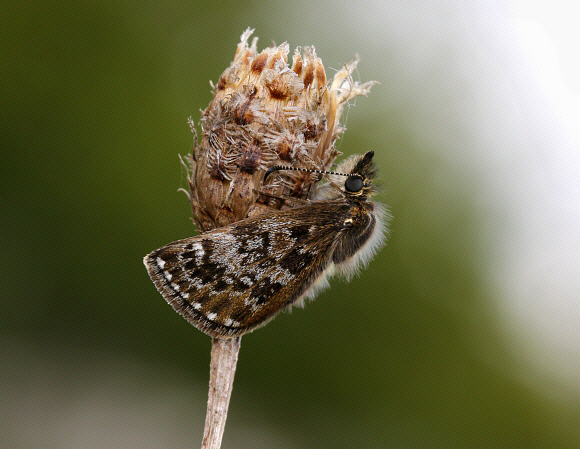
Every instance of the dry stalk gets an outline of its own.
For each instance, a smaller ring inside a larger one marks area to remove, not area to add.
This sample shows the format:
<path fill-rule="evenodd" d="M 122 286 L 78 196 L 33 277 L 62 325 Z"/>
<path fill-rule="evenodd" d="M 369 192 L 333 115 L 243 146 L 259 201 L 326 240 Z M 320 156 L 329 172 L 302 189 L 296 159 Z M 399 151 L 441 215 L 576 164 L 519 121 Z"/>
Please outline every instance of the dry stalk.
<path fill-rule="evenodd" d="M 212 338 L 212 343 L 209 388 L 207 410 L 204 432 L 201 449 L 220 449 L 221 443 L 225 427 L 229 403 L 231 395 L 238 356 L 241 343 L 241 337 L 227 339 L 217 338 Z"/>

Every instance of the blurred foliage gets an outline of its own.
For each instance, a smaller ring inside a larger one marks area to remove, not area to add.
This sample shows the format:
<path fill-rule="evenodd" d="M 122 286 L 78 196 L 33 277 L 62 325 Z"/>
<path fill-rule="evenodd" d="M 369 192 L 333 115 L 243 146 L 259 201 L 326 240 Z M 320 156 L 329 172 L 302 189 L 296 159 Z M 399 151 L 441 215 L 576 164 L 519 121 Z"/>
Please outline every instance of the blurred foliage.
<path fill-rule="evenodd" d="M 336 60 L 325 60 L 325 53 L 348 60 L 354 51 L 341 48 L 340 36 L 335 36 L 335 48 L 321 48 L 316 29 L 303 36 L 289 24 L 280 29 L 270 18 L 276 5 L 240 2 L 206 4 L 191 2 L 12 2 L 0 20 L 2 27 L 2 197 L 3 299 L 0 314 L 2 339 L 21 338 L 37 347 L 59 347 L 62 352 L 111 353 L 184 370 L 204 385 L 207 379 L 210 341 L 170 310 L 153 287 L 142 264 L 142 257 L 154 248 L 194 233 L 185 196 L 175 191 L 186 182 L 177 155 L 189 152 L 193 141 L 185 119 L 197 119 L 210 100 L 209 80 L 215 80 L 230 62 L 242 31 L 249 25 L 256 27 L 261 46 L 288 39 L 290 46 L 315 44 L 325 64 L 336 67 Z M 252 423 L 251 409 L 261 409 L 270 426 L 291 434 L 297 447 L 578 448 L 578 431 L 570 424 L 579 412 L 544 398 L 509 376 L 516 363 L 504 348 L 491 304 L 494 293 L 487 286 L 480 266 L 486 262 L 478 227 L 482 212 L 474 208 L 470 183 L 424 148 L 418 148 L 399 111 L 384 108 L 390 80 L 380 78 L 381 84 L 349 114 L 348 130 L 339 147 L 345 154 L 375 148 L 385 190 L 379 200 L 389 204 L 394 216 L 389 244 L 361 275 L 348 284 L 338 280 L 305 309 L 281 316 L 272 323 L 243 339 L 230 419 Z M 362 81 L 372 78 L 372 61 L 363 59 L 359 68 Z M 226 430 L 224 447 L 236 447 L 236 435 Z"/>

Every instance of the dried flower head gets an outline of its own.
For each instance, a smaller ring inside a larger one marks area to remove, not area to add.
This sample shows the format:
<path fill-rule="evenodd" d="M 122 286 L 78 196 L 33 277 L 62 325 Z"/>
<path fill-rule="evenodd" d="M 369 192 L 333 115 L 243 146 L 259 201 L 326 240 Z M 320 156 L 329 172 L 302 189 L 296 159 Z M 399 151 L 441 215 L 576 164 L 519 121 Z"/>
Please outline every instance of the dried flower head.
<path fill-rule="evenodd" d="M 213 87 L 214 98 L 201 117 L 202 138 L 187 159 L 189 195 L 195 221 L 203 232 L 275 209 L 291 207 L 292 203 L 279 197 L 306 199 L 313 197 L 319 177 L 311 173 L 295 171 L 280 171 L 263 183 L 264 173 L 271 167 L 277 165 L 323 170 L 328 170 L 339 153 L 334 146 L 335 141 L 344 130 L 338 122 L 347 101 L 359 95 L 366 95 L 376 82 L 359 83 L 352 80 L 351 75 L 359 60 L 354 59 L 335 74 L 332 82 L 328 85 L 324 68 L 313 47 L 295 50 L 290 68 L 287 58 L 290 46 L 286 43 L 269 47 L 257 53 L 257 37 L 247 44 L 253 30 L 247 29 L 242 35 L 232 62 Z M 266 191 L 270 196 L 258 194 Z"/>

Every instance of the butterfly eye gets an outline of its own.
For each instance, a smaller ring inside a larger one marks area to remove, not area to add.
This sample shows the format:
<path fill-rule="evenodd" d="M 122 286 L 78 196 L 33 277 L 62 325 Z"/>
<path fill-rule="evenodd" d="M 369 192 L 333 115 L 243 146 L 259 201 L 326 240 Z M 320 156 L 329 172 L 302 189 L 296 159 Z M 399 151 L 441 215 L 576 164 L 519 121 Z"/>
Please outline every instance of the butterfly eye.
<path fill-rule="evenodd" d="M 359 176 L 349 176 L 345 182 L 345 190 L 348 192 L 354 193 L 359 192 L 362 190 L 363 186 L 363 179 Z"/>

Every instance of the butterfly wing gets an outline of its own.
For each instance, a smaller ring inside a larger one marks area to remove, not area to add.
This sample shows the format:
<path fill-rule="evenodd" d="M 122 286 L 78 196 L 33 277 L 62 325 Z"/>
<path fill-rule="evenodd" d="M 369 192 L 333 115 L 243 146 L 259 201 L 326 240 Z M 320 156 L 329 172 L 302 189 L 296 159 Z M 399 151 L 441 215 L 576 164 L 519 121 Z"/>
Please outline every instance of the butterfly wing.
<path fill-rule="evenodd" d="M 173 308 L 195 326 L 209 335 L 227 337 L 242 335 L 264 324 L 282 310 L 308 295 L 313 294 L 316 286 L 324 282 L 326 270 L 332 266 L 332 255 L 345 225 L 351 223 L 352 206 L 344 200 L 315 203 L 248 219 L 193 237 L 177 241 L 152 252 L 143 259 L 150 276 L 159 291 Z"/>

